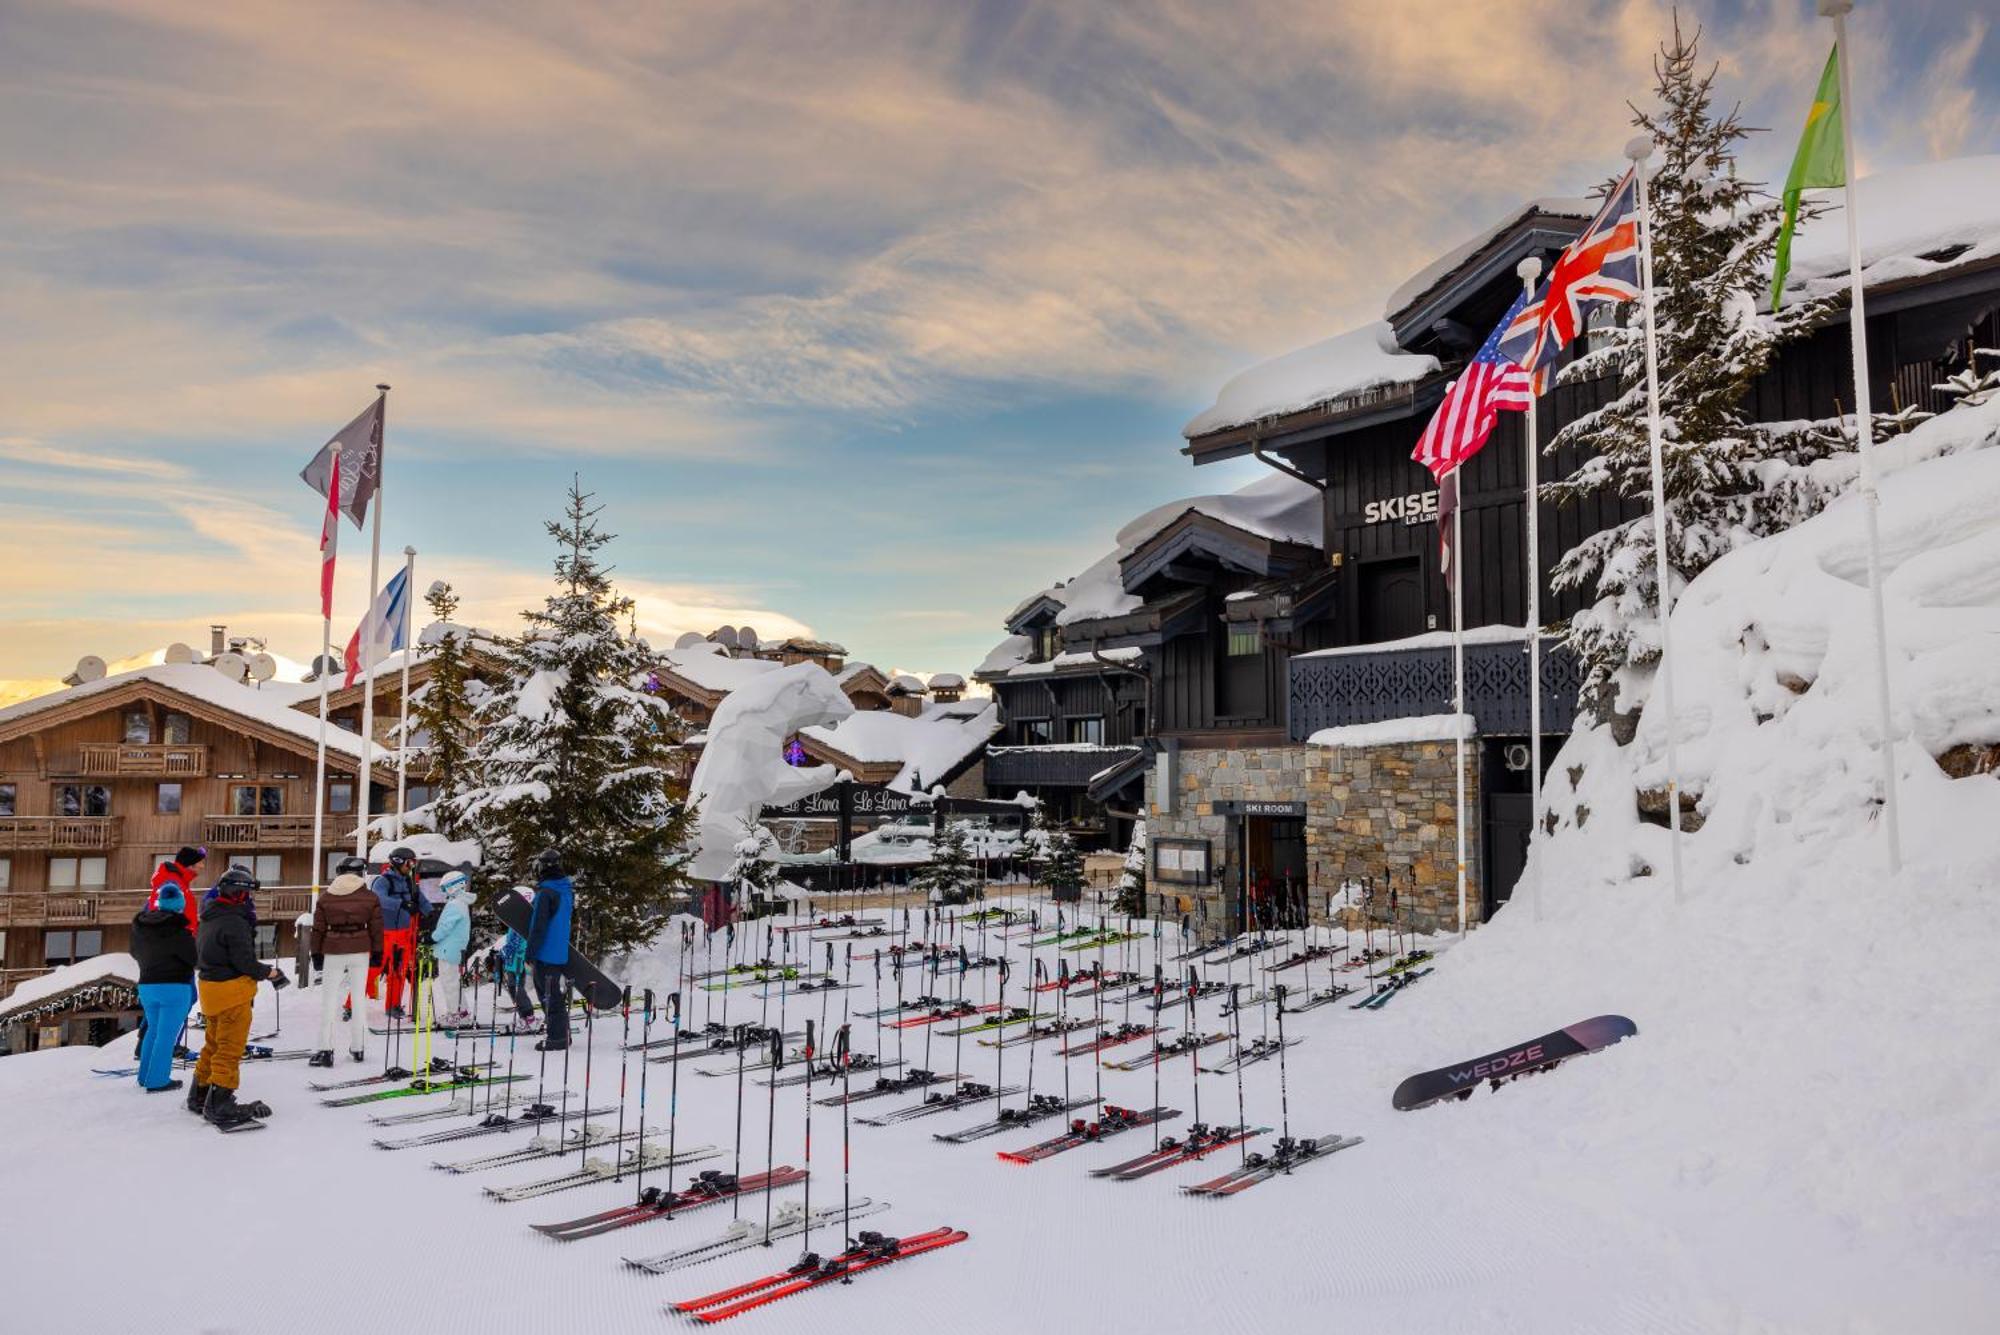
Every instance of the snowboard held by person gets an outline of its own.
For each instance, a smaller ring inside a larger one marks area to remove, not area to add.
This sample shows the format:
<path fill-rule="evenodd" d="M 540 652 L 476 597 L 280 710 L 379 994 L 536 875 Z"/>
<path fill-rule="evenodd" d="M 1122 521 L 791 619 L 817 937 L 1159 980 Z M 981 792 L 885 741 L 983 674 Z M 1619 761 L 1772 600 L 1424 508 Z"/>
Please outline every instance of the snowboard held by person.
<path fill-rule="evenodd" d="M 381 905 L 358 870 L 360 859 L 350 859 L 322 894 L 314 910 L 310 941 L 312 966 L 319 978 L 320 1018 L 317 1049 L 309 1064 L 320 1067 L 333 1066 L 335 1024 L 343 995 L 348 998 L 348 1050 L 355 1061 L 365 1060 L 369 1034 L 366 1007 L 352 1005 L 352 996 L 362 990 L 371 969 L 380 967 L 385 936 Z"/>
<path fill-rule="evenodd" d="M 252 897 L 259 884 L 247 870 L 233 866 L 219 878 L 203 911 L 198 939 L 197 990 L 206 1025 L 205 1038 L 195 1069 L 187 1107 L 204 1115 L 210 1123 L 226 1129 L 249 1119 L 269 1116 L 271 1110 L 261 1102 L 237 1103 L 241 1063 L 250 1030 L 257 983 L 268 980 L 277 988 L 290 982 L 280 970 L 262 963 L 255 954 Z"/>
<path fill-rule="evenodd" d="M 144 1018 L 139 1043 L 138 1084 L 150 1093 L 182 1088 L 182 1080 L 171 1078 L 173 1054 L 196 996 L 197 939 L 185 916 L 188 898 L 179 884 L 170 879 L 155 890 L 151 906 L 134 917 L 129 948 L 138 967 L 138 995 Z"/>

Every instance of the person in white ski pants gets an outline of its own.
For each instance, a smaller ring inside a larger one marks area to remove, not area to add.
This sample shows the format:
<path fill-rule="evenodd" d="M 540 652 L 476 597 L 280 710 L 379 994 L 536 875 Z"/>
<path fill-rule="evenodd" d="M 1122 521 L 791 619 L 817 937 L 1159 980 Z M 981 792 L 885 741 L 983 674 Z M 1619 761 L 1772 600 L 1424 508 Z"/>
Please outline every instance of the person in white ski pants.
<path fill-rule="evenodd" d="M 436 965 L 435 1013 L 441 1023 L 462 1024 L 468 1017 L 463 1013 L 462 964 L 470 938 L 470 914 L 467 902 L 472 882 L 465 871 L 455 870 L 446 874 L 438 884 L 444 903 L 430 937 Z"/>
<path fill-rule="evenodd" d="M 370 966 L 380 967 L 384 936 L 381 904 L 360 874 L 343 870 L 324 891 L 314 909 L 311 940 L 313 968 L 317 974 L 321 1005 L 319 1040 L 311 1066 L 331 1067 L 335 1045 L 335 1024 L 345 999 L 352 997 L 347 1049 L 357 1061 L 365 1058 L 369 1036 L 365 988 Z"/>

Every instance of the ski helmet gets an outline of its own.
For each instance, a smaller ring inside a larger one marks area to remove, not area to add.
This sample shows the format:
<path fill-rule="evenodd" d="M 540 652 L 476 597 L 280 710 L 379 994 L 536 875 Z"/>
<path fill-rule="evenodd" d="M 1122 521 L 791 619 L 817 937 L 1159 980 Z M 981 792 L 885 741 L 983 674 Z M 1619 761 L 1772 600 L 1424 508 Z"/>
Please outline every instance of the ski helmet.
<path fill-rule="evenodd" d="M 417 860 L 416 853 L 406 846 L 397 846 L 391 850 L 388 856 L 388 865 L 395 866 L 414 865 Z"/>
<path fill-rule="evenodd" d="M 447 899 L 454 898 L 469 892 L 471 885 L 471 880 L 467 873 L 462 870 L 453 870 L 445 874 L 441 879 L 438 886 L 440 893 Z"/>
<path fill-rule="evenodd" d="M 562 857 L 559 851 L 552 846 L 541 851 L 535 858 L 534 867 L 536 878 L 544 881 L 561 877 L 564 873 Z"/>
<path fill-rule="evenodd" d="M 367 865 L 363 858 L 351 855 L 342 859 L 336 867 L 336 875 L 366 875 Z"/>
<path fill-rule="evenodd" d="M 217 879 L 214 887 L 218 898 L 233 900 L 246 898 L 259 888 L 259 883 L 250 871 L 240 866 L 232 866 Z"/>

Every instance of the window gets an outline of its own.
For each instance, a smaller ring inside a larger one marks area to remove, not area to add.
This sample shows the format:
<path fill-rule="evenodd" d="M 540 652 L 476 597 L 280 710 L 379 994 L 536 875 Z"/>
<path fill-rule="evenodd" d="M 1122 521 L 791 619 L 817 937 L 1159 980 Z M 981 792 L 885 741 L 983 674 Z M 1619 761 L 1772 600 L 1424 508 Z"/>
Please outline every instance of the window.
<path fill-rule="evenodd" d="M 406 810 L 411 810 L 429 803 L 433 800 L 433 791 L 430 785 L 424 784 L 413 784 L 407 786 L 406 795 Z"/>
<path fill-rule="evenodd" d="M 170 745 L 188 745 L 191 740 L 191 721 L 188 715 L 176 713 L 166 713 L 163 720 L 163 741 Z"/>
<path fill-rule="evenodd" d="M 150 714 L 141 708 L 125 712 L 123 719 L 123 740 L 125 744 L 150 744 L 152 740 L 152 722 Z"/>
<path fill-rule="evenodd" d="M 156 814 L 179 814 L 182 809 L 182 785 L 177 782 L 172 783 L 161 783 L 156 786 Z"/>
<path fill-rule="evenodd" d="M 283 815 L 283 787 L 275 785 L 259 786 L 244 785 L 231 788 L 232 814 L 239 817 Z"/>
<path fill-rule="evenodd" d="M 1066 740 L 1071 743 L 1101 745 L 1103 741 L 1103 720 L 1101 716 L 1068 719 Z"/>
<path fill-rule="evenodd" d="M 79 857 L 71 856 L 54 856 L 49 859 L 47 887 L 51 891 L 101 891 L 106 886 L 108 861 L 104 856 Z"/>
<path fill-rule="evenodd" d="M 1051 720 L 1044 719 L 1023 719 L 1018 721 L 1019 744 L 1026 745 L 1049 744 L 1053 739 Z"/>
<path fill-rule="evenodd" d="M 259 923 L 253 929 L 253 945 L 255 953 L 259 959 L 275 958 L 277 954 L 277 927 L 273 924 Z"/>
<path fill-rule="evenodd" d="M 328 784 L 327 797 L 327 811 L 334 814 L 344 814 L 353 811 L 354 785 L 350 782 L 334 782 Z"/>
<path fill-rule="evenodd" d="M 16 815 L 16 786 L 11 783 L 0 784 L 0 816 L 10 817 Z"/>
<path fill-rule="evenodd" d="M 1131 737 L 1136 742 L 1142 740 L 1147 734 L 1147 717 L 1146 710 L 1142 707 L 1135 707 L 1131 713 Z"/>
<path fill-rule="evenodd" d="M 1052 660 L 1060 653 L 1061 643 L 1061 634 L 1059 628 L 1052 626 L 1041 628 L 1037 635 L 1037 644 L 1036 661 L 1046 662 Z"/>
<path fill-rule="evenodd" d="M 242 869 L 251 873 L 261 885 L 275 885 L 280 883 L 282 875 L 282 854 L 238 854 L 228 857 L 229 867 Z"/>
<path fill-rule="evenodd" d="M 45 963 L 50 966 L 66 965 L 102 954 L 102 930 L 85 930 L 52 930 L 45 933 L 44 942 Z"/>
<path fill-rule="evenodd" d="M 110 815 L 110 789 L 103 785 L 64 784 L 57 787 L 56 794 L 56 813 L 64 817 L 101 817 Z"/>
<path fill-rule="evenodd" d="M 1256 655 L 1262 652 L 1262 642 L 1260 630 L 1254 626 L 1246 628 L 1229 628 L 1226 653 L 1232 657 Z"/>
<path fill-rule="evenodd" d="M 0 857 L 0 893 L 7 893 L 11 888 L 11 858 Z M 4 961 L 4 953 L 0 953 L 0 961 Z"/>
<path fill-rule="evenodd" d="M 325 857 L 325 865 L 322 878 L 322 884 L 330 882 L 337 873 L 338 865 L 352 854 L 350 850 L 337 848 L 326 852 Z"/>

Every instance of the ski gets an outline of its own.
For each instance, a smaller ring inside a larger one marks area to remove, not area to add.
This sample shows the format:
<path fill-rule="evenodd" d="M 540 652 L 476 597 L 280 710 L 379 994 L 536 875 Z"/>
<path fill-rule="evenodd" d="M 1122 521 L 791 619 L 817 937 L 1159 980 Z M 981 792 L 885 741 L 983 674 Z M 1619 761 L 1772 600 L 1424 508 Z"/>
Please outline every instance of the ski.
<path fill-rule="evenodd" d="M 741 1048 L 746 1050 L 767 1047 L 776 1032 L 767 1027 L 751 1026 L 745 1029 L 743 1039 L 740 1043 L 732 1036 L 707 1039 L 702 1046 L 645 1058 L 648 1062 L 656 1064 L 672 1064 L 684 1061 L 733 1054 Z M 787 1042 L 803 1039 L 803 1029 L 777 1035 Z"/>
<path fill-rule="evenodd" d="M 1354 987 L 1334 984 L 1323 990 L 1313 993 L 1303 1001 L 1285 1008 L 1286 1013 L 1291 1014 L 1302 1013 L 1339 1000 L 1352 994 Z"/>
<path fill-rule="evenodd" d="M 565 1115 L 547 1104 L 528 1105 L 520 1114 L 511 1117 L 498 1112 L 489 1114 L 474 1124 L 393 1140 L 376 1139 L 372 1142 L 379 1149 L 394 1150 L 422 1147 L 496 1134 L 508 1133 L 518 1128 L 539 1126 L 551 1122 L 560 1122 Z M 581 1120 L 594 1116 L 603 1116 L 617 1111 L 611 1107 L 601 1107 L 567 1115 Z"/>
<path fill-rule="evenodd" d="M 580 1152 L 587 1147 L 604 1147 L 636 1138 L 636 1130 L 619 1137 L 599 1125 L 586 1124 L 579 1129 L 569 1131 L 560 1137 L 536 1136 L 525 1146 L 457 1161 L 433 1161 L 432 1167 L 457 1175 L 471 1173 Z"/>
<path fill-rule="evenodd" d="M 800 1203 L 788 1201 L 776 1208 L 768 1229 L 757 1221 L 742 1218 L 733 1222 L 715 1239 L 647 1258 L 624 1258 L 627 1267 L 661 1275 L 769 1244 L 816 1229 L 842 1226 L 847 1220 L 871 1216 L 889 1208 L 888 1203 L 864 1197 L 851 1202 L 845 1209 L 839 1205 L 816 1207 L 810 1213 L 810 1220 Z"/>
<path fill-rule="evenodd" d="M 948 1133 L 934 1133 L 933 1139 L 946 1143 L 961 1144 L 1094 1105 L 1098 1100 L 1094 1097 L 1066 1101 L 1054 1095 L 1031 1095 L 1027 1103 L 1019 1108 L 1003 1108 L 995 1119 Z"/>
<path fill-rule="evenodd" d="M 1238 1012 L 1259 1008 L 1270 1003 L 1275 994 L 1272 990 L 1267 989 L 1243 996 L 1239 993 L 1226 1000 L 1219 1009 L 1219 1015 L 1228 1015 Z"/>
<path fill-rule="evenodd" d="M 1118 1164 L 1092 1170 L 1090 1176 L 1124 1181 L 1133 1180 L 1200 1159 L 1217 1150 L 1238 1144 L 1270 1131 L 1270 1127 L 1209 1127 L 1198 1124 L 1190 1127 L 1185 1141 L 1170 1137 L 1162 1141 L 1158 1149 Z"/>
<path fill-rule="evenodd" d="M 870 1053 L 851 1054 L 848 1065 L 844 1068 L 816 1061 L 811 1072 L 797 1071 L 791 1074 L 754 1082 L 760 1086 L 772 1088 L 789 1088 L 812 1083 L 839 1082 L 845 1073 L 864 1074 L 894 1069 L 905 1064 L 900 1060 L 878 1063 Z"/>
<path fill-rule="evenodd" d="M 735 1077 L 739 1072 L 752 1073 L 772 1069 L 774 1064 L 767 1053 L 757 1060 L 745 1062 L 741 1067 L 732 1065 L 710 1068 L 695 1068 L 695 1075 L 712 1078 Z M 786 1066 L 805 1060 L 805 1048 L 799 1047 L 787 1053 L 781 1065 Z"/>
<path fill-rule="evenodd" d="M 399 1068 L 353 1079 L 328 1082 L 308 1082 L 308 1088 L 315 1092 L 327 1092 L 378 1085 L 412 1078 L 412 1072 Z M 470 1063 L 455 1068 L 448 1059 L 440 1058 L 432 1062 L 429 1074 L 433 1076 L 447 1075 L 456 1072 L 465 1073 L 469 1079 L 472 1072 L 492 1067 L 492 1062 Z"/>
<path fill-rule="evenodd" d="M 1185 986 L 1179 987 L 1168 995 L 1155 1000 L 1148 1008 L 1155 1013 L 1161 1013 L 1197 1001 L 1208 999 L 1227 991 L 1229 987 L 1225 983 L 1209 981 L 1201 983 L 1191 991 Z"/>
<path fill-rule="evenodd" d="M 1011 1008 L 1003 1015 L 993 1015 L 983 1021 L 949 1030 L 937 1030 L 939 1037 L 958 1037 L 990 1032 L 1025 1023 L 1029 1023 L 1049 1017 L 1035 1015 L 1023 1008 Z"/>
<path fill-rule="evenodd" d="M 885 1022 L 887 1027 L 902 1029 L 915 1028 L 947 1021 L 968 1018 L 978 1014 L 995 1012 L 999 1009 L 997 1003 L 980 1005 L 965 1001 L 936 1007 L 926 1014 Z"/>
<path fill-rule="evenodd" d="M 862 1232 L 855 1246 L 827 1261 L 809 1255 L 790 1270 L 736 1288 L 669 1306 L 669 1310 L 686 1313 L 705 1323 L 714 1323 L 825 1284 L 848 1281 L 854 1275 L 965 1241 L 970 1235 L 962 1230 L 942 1228 L 904 1238 L 894 1238 L 871 1232 Z"/>
<path fill-rule="evenodd" d="M 1098 1120 L 1073 1119 L 1067 1131 L 1060 1135 L 1016 1150 L 996 1152 L 998 1159 L 1023 1164 L 1033 1163 L 1082 1146 L 1095 1143 L 1129 1130 L 1171 1120 L 1181 1115 L 1180 1110 L 1160 1107 L 1134 1110 L 1107 1104 Z"/>
<path fill-rule="evenodd" d="M 530 1225 L 535 1231 L 564 1242 L 598 1235 L 683 1211 L 781 1188 L 806 1180 L 806 1172 L 788 1165 L 742 1178 L 716 1170 L 704 1170 L 688 1188 L 671 1194 L 649 1187 L 638 1202 L 559 1223 Z"/>
<path fill-rule="evenodd" d="M 1031 1026 L 1029 1030 L 1000 1039 L 982 1038 L 978 1040 L 982 1046 L 1005 1048 L 1024 1046 L 1058 1037 L 1065 1037 L 1082 1029 L 1095 1027 L 1096 1021 L 1084 1018 L 1073 1018 L 1066 1021 Z"/>
<path fill-rule="evenodd" d="M 896 1005 L 875 1010 L 855 1012 L 859 1018 L 869 1018 L 882 1019 L 893 1016 L 940 1007 L 946 1004 L 944 999 L 931 996 L 921 996 Z"/>
<path fill-rule="evenodd" d="M 503 1187 L 487 1187 L 482 1190 L 488 1198 L 503 1203 L 517 1202 L 609 1180 L 624 1173 L 635 1172 L 642 1167 L 648 1171 L 715 1158 L 722 1152 L 712 1145 L 679 1150 L 670 1155 L 665 1144 L 657 1143 L 641 1150 L 637 1147 L 621 1152 L 615 1165 L 610 1159 L 586 1158 L 579 1170 L 542 1180 Z"/>
<path fill-rule="evenodd" d="M 1435 958 L 1434 952 L 1427 949 L 1422 949 L 1400 959 L 1377 975 L 1378 978 L 1399 976 L 1422 964 Z"/>
<path fill-rule="evenodd" d="M 1215 1179 L 1181 1187 L 1184 1194 L 1219 1197 L 1236 1194 L 1272 1177 L 1286 1174 L 1306 1163 L 1327 1158 L 1340 1151 L 1363 1143 L 1363 1137 L 1327 1136 L 1290 1140 L 1281 1138 L 1269 1153 L 1252 1153 L 1241 1166 Z"/>
<path fill-rule="evenodd" d="M 919 1068 L 898 1077 L 879 1077 L 871 1087 L 815 1100 L 818 1105 L 838 1107 L 890 1096 L 938 1084 L 961 1080 L 963 1076 L 961 1072 L 935 1073 Z"/>
<path fill-rule="evenodd" d="M 1140 1056 L 1118 1061 L 1106 1061 L 1102 1064 L 1108 1069 L 1126 1071 L 1142 1070 L 1160 1061 L 1166 1061 L 1195 1050 L 1228 1040 L 1229 1034 L 1223 1030 L 1204 1035 L 1183 1035 Z"/>
<path fill-rule="evenodd" d="M 1159 1027 L 1127 1022 L 1120 1025 L 1108 1033 L 1080 1045 L 1067 1045 L 1059 1050 L 1059 1055 L 1069 1058 L 1099 1053 L 1111 1048 L 1152 1036 L 1160 1032 Z"/>
<path fill-rule="evenodd" d="M 1067 994 L 1070 1001 L 1093 999 L 1099 995 L 1130 987 L 1142 982 L 1140 975 L 1132 971 L 1112 970 L 1095 976 L 1094 985 Z M 1082 976 L 1075 976 L 1071 982 L 1082 981 Z"/>
<path fill-rule="evenodd" d="M 1472 1061 L 1411 1076 L 1399 1084 L 1392 1097 L 1392 1105 L 1399 1110 L 1415 1110 L 1448 1097 L 1467 1098 L 1475 1087 L 1484 1080 L 1494 1088 L 1521 1075 L 1551 1070 L 1570 1058 L 1595 1052 L 1637 1034 L 1636 1024 L 1624 1016 L 1600 1015 Z"/>
<path fill-rule="evenodd" d="M 794 983 L 815 982 L 827 976 L 816 972 L 806 972 L 792 967 L 771 975 L 750 975 L 735 977 L 699 984 L 703 991 L 719 992 L 754 986 L 764 986 L 781 983 Z"/>
<path fill-rule="evenodd" d="M 1376 988 L 1369 996 L 1349 1006 L 1353 1009 L 1367 1008 L 1373 1010 L 1379 1010 L 1389 1002 L 1396 994 L 1435 970 L 1431 966 L 1397 975 Z"/>
<path fill-rule="evenodd" d="M 1135 931 L 1099 933 L 1085 939 L 1061 945 L 1060 949 L 1067 953 L 1077 953 L 1109 947 L 1144 938 L 1145 933 Z"/>
<path fill-rule="evenodd" d="M 321 1100 L 322 1107 L 347 1107 L 408 1097 L 419 1097 L 452 1092 L 461 1089 L 485 1088 L 523 1082 L 534 1077 L 525 1072 L 510 1076 L 495 1076 L 470 1079 L 419 1080 L 404 1088 L 377 1091 Z"/>
<path fill-rule="evenodd" d="M 1229 1073 L 1276 1056 L 1281 1048 L 1296 1047 L 1303 1042 L 1303 1038 L 1287 1038 L 1282 1044 L 1277 1041 L 1258 1038 L 1240 1047 L 1228 1057 L 1214 1065 L 1200 1068 L 1206 1073 L 1215 1074 Z"/>
<path fill-rule="evenodd" d="M 1264 966 L 1265 971 L 1273 973 L 1289 970 L 1317 960 L 1330 958 L 1347 948 L 1322 945 L 1316 945 L 1307 950 L 1294 953 L 1286 959 L 1278 963 Z"/>
<path fill-rule="evenodd" d="M 933 1115 L 985 1100 L 1020 1092 L 1021 1086 L 1004 1086 L 998 1089 L 978 1082 L 965 1082 L 950 1094 L 933 1091 L 922 1102 L 885 1113 L 877 1117 L 858 1117 L 854 1119 L 858 1125 L 884 1126 Z"/>

